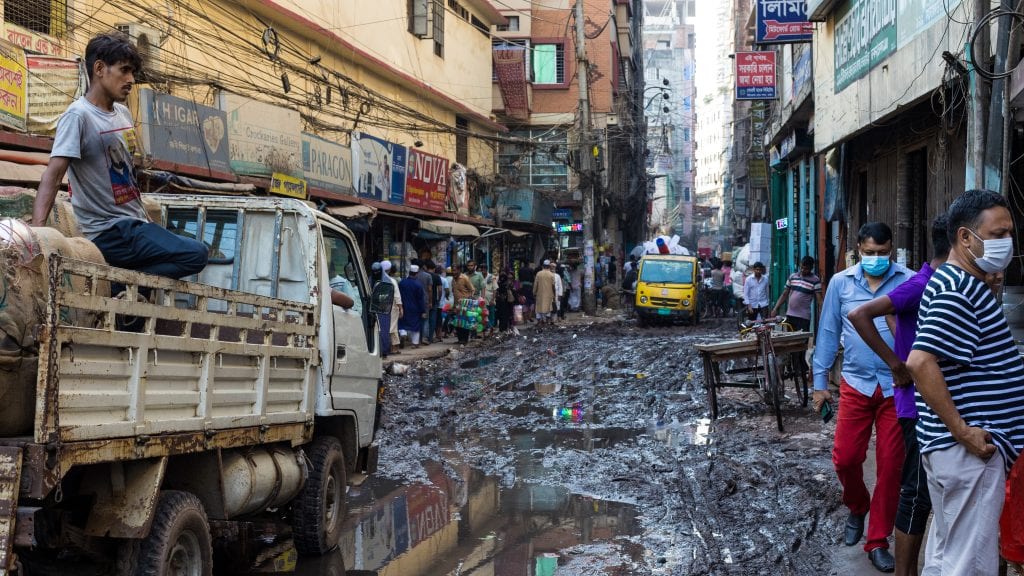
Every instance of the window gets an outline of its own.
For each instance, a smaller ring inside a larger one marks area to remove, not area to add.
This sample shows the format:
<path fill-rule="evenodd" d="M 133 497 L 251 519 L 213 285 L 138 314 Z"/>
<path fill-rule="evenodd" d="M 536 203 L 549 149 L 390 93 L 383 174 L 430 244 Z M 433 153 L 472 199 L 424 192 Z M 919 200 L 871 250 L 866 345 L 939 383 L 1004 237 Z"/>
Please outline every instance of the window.
<path fill-rule="evenodd" d="M 342 291 L 354 300 L 355 304 L 351 310 L 359 315 L 362 311 L 362 303 L 365 297 L 359 275 L 356 269 L 357 262 L 353 255 L 353 249 L 341 234 L 325 226 L 323 230 L 323 237 L 327 264 L 328 276 L 332 289 Z"/>
<path fill-rule="evenodd" d="M 695 50 L 696 46 L 696 42 L 695 33 L 691 32 L 689 33 L 688 34 L 688 49 L 693 50 Z"/>
<path fill-rule="evenodd" d="M 685 172 L 690 172 L 692 169 L 692 163 L 691 158 L 687 157 L 684 157 L 683 167 Z"/>
<path fill-rule="evenodd" d="M 567 132 L 563 130 L 555 130 L 544 128 L 509 132 L 509 137 L 528 141 L 528 143 L 501 143 L 499 147 L 499 172 L 510 185 L 522 187 L 564 191 L 568 189 L 568 168 L 563 160 L 567 153 Z"/>
<path fill-rule="evenodd" d="M 433 43 L 435 56 L 444 58 L 444 30 L 445 8 L 442 0 L 434 0 L 433 8 Z"/>
<path fill-rule="evenodd" d="M 3 4 L 4 21 L 38 33 L 61 37 L 65 36 L 67 17 L 67 0 L 6 0 Z"/>
<path fill-rule="evenodd" d="M 691 188 L 689 187 L 684 187 L 683 190 L 683 201 L 687 203 L 691 202 Z"/>
<path fill-rule="evenodd" d="M 548 44 L 535 44 L 532 51 L 532 68 L 534 84 L 564 84 L 565 82 L 564 44 Z"/>
<path fill-rule="evenodd" d="M 469 14 L 468 10 L 464 7 L 456 0 L 448 0 L 448 7 L 457 15 L 461 18 L 468 21 L 469 19 Z"/>
<path fill-rule="evenodd" d="M 507 16 L 508 23 L 503 25 L 497 25 L 497 30 L 504 32 L 512 32 L 520 30 L 520 23 L 519 16 Z"/>
<path fill-rule="evenodd" d="M 525 51 L 524 60 L 524 71 L 525 77 L 529 78 L 530 62 L 530 43 L 529 39 L 504 39 L 500 40 L 492 40 L 492 50 L 520 50 Z M 492 81 L 497 81 L 496 71 L 492 70 Z"/>
<path fill-rule="evenodd" d="M 670 41 L 668 40 L 658 40 L 657 43 L 657 48 L 660 49 L 669 49 L 670 47 Z"/>
<path fill-rule="evenodd" d="M 683 130 L 683 141 L 685 142 L 689 142 L 691 137 L 690 127 L 684 127 Z"/>
<path fill-rule="evenodd" d="M 422 38 L 426 37 L 428 33 L 427 23 L 428 13 L 428 2 L 431 0 L 408 0 L 407 8 L 409 23 L 408 31 L 415 36 Z"/>
<path fill-rule="evenodd" d="M 467 119 L 457 116 L 456 119 L 456 128 L 458 132 L 456 134 L 456 162 L 465 167 L 468 167 L 468 136 L 466 133 L 469 129 L 469 123 Z"/>

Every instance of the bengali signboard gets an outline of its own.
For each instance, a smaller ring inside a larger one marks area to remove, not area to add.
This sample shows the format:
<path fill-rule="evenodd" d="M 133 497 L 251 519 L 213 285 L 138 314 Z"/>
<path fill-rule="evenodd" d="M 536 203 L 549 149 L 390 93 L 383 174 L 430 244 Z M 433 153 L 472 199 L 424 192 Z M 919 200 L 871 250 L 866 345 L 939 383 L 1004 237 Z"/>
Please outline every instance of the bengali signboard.
<path fill-rule="evenodd" d="M 772 51 L 755 51 L 751 52 L 739 52 L 735 53 L 736 69 L 736 100 L 768 100 L 776 98 L 776 53 Z"/>
<path fill-rule="evenodd" d="M 960 4 L 960 0 L 898 0 L 897 17 L 897 48 L 901 48 L 922 32 L 929 28 L 938 21 L 953 13 L 954 9 Z"/>
<path fill-rule="evenodd" d="M 271 176 L 275 171 L 299 177 L 303 175 L 301 160 L 300 116 L 297 111 L 268 104 L 223 91 L 220 98 L 220 107 L 226 114 L 227 119 L 230 166 L 237 174 L 256 176 Z"/>
<path fill-rule="evenodd" d="M 810 42 L 813 36 L 813 25 L 808 21 L 807 0 L 757 0 L 756 15 L 755 43 L 760 44 Z"/>
<path fill-rule="evenodd" d="M 85 92 L 86 80 L 78 61 L 54 56 L 26 55 L 26 62 L 28 70 L 27 103 L 27 130 L 34 134 L 55 134 L 57 122 L 67 108 Z"/>
<path fill-rule="evenodd" d="M 835 21 L 834 46 L 835 69 L 834 78 L 834 92 L 838 93 L 860 78 L 893 53 L 897 47 L 897 0 L 849 0 L 836 11 Z"/>
<path fill-rule="evenodd" d="M 25 52 L 21 47 L 5 42 L 0 42 L 0 124 L 21 131 L 26 131 L 27 101 L 27 65 Z"/>
<path fill-rule="evenodd" d="M 229 141 L 227 135 L 227 116 L 224 111 L 143 87 L 140 91 L 140 113 L 142 125 L 141 130 L 146 151 L 156 160 L 223 173 L 231 173 L 231 161 L 229 157 Z"/>
<path fill-rule="evenodd" d="M 14 24 L 7 22 L 3 22 L 3 38 L 7 41 L 24 49 L 32 51 L 39 54 L 53 56 L 69 56 L 60 41 L 54 37 L 41 34 Z"/>
<path fill-rule="evenodd" d="M 361 197 L 399 204 L 403 204 L 405 189 L 406 155 L 407 149 L 403 146 L 363 133 L 352 132 L 352 166 L 356 181 L 356 193 Z"/>
<path fill-rule="evenodd" d="M 273 173 L 271 177 L 271 182 L 268 191 L 273 194 L 304 200 L 308 198 L 308 194 L 307 183 L 304 179 L 281 173 Z"/>
<path fill-rule="evenodd" d="M 764 188 L 768 186 L 768 171 L 764 146 L 764 137 L 767 120 L 767 103 L 763 101 L 752 102 L 750 109 L 751 119 L 751 147 L 748 156 L 748 181 L 750 186 L 756 188 Z"/>
<path fill-rule="evenodd" d="M 444 211 L 448 185 L 448 177 L 449 163 L 447 159 L 437 156 L 421 152 L 415 149 L 409 149 L 409 155 L 406 182 L 405 205 L 441 212 Z"/>
<path fill-rule="evenodd" d="M 301 133 L 301 156 L 304 175 L 310 186 L 326 191 L 350 195 L 354 195 L 352 163 L 352 153 L 350 148 L 318 137 L 308 133 Z"/>

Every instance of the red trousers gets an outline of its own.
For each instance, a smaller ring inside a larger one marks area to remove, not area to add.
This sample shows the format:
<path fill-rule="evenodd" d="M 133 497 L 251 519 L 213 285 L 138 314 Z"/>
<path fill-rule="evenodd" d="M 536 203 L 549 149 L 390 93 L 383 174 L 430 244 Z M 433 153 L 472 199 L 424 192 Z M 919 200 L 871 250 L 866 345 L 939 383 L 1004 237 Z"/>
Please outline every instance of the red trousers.
<path fill-rule="evenodd" d="M 843 501 L 852 513 L 860 515 L 869 512 L 865 551 L 888 547 L 887 537 L 892 533 L 898 505 L 904 450 L 901 428 L 898 424 L 893 397 L 883 398 L 881 386 L 877 386 L 872 397 L 865 396 L 852 387 L 843 379 L 840 386 L 840 398 L 833 452 L 833 463 L 839 480 L 843 488 Z M 877 480 L 873 496 L 869 493 L 864 481 L 863 466 L 872 431 L 873 424 L 876 431 L 876 470 Z"/>

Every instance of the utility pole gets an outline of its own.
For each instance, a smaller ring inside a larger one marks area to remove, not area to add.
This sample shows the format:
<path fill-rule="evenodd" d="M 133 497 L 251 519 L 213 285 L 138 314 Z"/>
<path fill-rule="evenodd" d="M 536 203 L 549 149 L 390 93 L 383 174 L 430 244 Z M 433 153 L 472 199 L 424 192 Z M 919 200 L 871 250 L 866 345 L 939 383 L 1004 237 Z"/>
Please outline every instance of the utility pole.
<path fill-rule="evenodd" d="M 576 53 L 580 116 L 579 137 L 579 175 L 582 191 L 584 240 L 584 269 L 582 306 L 585 313 L 593 315 L 596 311 L 595 276 L 594 207 L 594 197 L 592 159 L 593 159 L 590 124 L 591 120 L 588 90 L 588 80 L 589 67 L 586 57 L 584 24 L 585 20 L 583 0 L 576 0 L 575 11 Z"/>
<path fill-rule="evenodd" d="M 967 155 L 966 185 L 967 189 L 978 188 L 983 188 L 985 184 L 986 119 L 988 101 L 985 82 L 972 67 L 969 74 L 969 105 Z M 979 32 L 980 36 L 976 45 L 980 52 L 976 59 L 981 62 L 989 53 L 990 37 L 987 27 Z M 989 4 L 987 0 L 974 0 L 971 5 L 973 22 L 977 23 L 986 15 Z M 971 49 L 969 44 L 966 49 Z"/>

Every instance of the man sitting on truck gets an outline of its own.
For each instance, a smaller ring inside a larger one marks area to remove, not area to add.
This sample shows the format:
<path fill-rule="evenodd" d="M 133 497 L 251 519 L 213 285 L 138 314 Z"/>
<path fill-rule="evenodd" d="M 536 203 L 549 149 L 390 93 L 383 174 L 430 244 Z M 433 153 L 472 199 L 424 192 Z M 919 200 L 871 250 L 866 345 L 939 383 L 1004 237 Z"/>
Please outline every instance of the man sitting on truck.
<path fill-rule="evenodd" d="M 136 47 L 121 33 L 108 33 L 93 37 L 86 47 L 85 58 L 90 78 L 89 88 L 85 95 L 73 103 L 59 120 L 49 163 L 42 176 L 33 208 L 33 225 L 44 226 L 65 173 L 69 173 L 72 195 L 71 202 L 82 233 L 97 246 L 110 265 L 178 279 L 200 272 L 208 262 L 208 250 L 202 242 L 176 235 L 162 226 L 150 221 L 144 209 L 132 159 L 136 136 L 130 112 L 123 103 L 129 95 L 142 62 Z"/>

